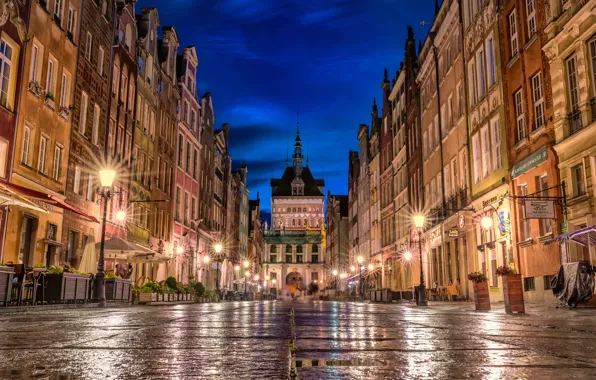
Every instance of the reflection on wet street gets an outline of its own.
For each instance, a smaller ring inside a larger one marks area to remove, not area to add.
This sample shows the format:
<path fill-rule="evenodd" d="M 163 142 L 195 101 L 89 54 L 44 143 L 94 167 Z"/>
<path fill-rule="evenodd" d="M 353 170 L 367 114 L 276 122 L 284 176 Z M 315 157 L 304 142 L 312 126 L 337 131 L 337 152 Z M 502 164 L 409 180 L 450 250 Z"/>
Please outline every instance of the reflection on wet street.
<path fill-rule="evenodd" d="M 418 309 L 410 305 L 324 302 L 304 303 L 276 302 L 230 302 L 226 303 L 149 307 L 54 310 L 0 314 L 0 378 L 103 379 L 201 378 L 208 379 L 287 379 L 292 372 L 302 379 L 511 379 L 596 378 L 596 319 L 592 310 L 547 309 L 525 315 L 506 315 L 502 313 L 477 313 L 457 307 Z"/>

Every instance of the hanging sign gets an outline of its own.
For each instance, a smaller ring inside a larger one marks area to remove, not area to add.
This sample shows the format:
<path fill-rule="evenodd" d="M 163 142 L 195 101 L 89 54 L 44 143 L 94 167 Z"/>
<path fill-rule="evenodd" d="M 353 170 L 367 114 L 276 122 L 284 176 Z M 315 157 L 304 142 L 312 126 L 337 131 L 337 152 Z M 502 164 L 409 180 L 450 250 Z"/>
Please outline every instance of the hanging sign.
<path fill-rule="evenodd" d="M 548 156 L 548 149 L 546 145 L 527 157 L 517 164 L 512 167 L 511 172 L 511 178 L 512 180 L 527 172 L 542 163 L 547 160 Z"/>
<path fill-rule="evenodd" d="M 448 230 L 448 236 L 451 238 L 455 238 L 459 237 L 459 230 L 456 228 L 452 228 Z"/>
<path fill-rule="evenodd" d="M 459 217 L 458 226 L 461 230 L 462 229 L 465 227 L 465 219 L 464 215 L 460 214 Z"/>
<path fill-rule="evenodd" d="M 554 201 L 548 200 L 524 200 L 525 216 L 528 219 L 555 219 L 554 205 Z"/>

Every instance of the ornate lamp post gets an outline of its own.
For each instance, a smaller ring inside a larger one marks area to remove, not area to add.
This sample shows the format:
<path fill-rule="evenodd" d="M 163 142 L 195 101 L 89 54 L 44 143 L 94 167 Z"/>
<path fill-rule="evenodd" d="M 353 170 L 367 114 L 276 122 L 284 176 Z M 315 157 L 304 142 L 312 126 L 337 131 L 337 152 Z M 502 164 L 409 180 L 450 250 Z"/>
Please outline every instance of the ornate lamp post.
<path fill-rule="evenodd" d="M 216 290 L 219 295 L 220 290 L 219 287 L 219 272 L 220 254 L 223 249 L 223 247 L 221 243 L 216 243 L 214 246 L 214 250 L 216 254 L 217 258 L 217 263 L 216 282 Z"/>
<path fill-rule="evenodd" d="M 424 226 L 425 220 L 425 216 L 421 214 L 413 216 L 413 222 L 418 231 L 418 236 L 419 250 L 420 272 L 420 282 L 418 296 L 418 306 L 427 306 L 425 282 L 424 281 L 423 263 L 422 252 L 422 229 Z"/>
<path fill-rule="evenodd" d="M 248 270 L 250 263 L 248 260 L 244 260 L 243 265 L 245 269 L 245 273 L 244 290 L 244 297 L 245 301 L 247 297 L 247 278 L 250 274 L 250 272 Z"/>
<path fill-rule="evenodd" d="M 337 289 L 337 278 L 338 272 L 335 268 L 332 272 L 332 273 L 334 277 L 334 287 L 336 291 Z"/>
<path fill-rule="evenodd" d="M 96 296 L 99 302 L 99 307 L 106 307 L 105 290 L 105 270 L 104 254 L 105 236 L 107 212 L 107 204 L 112 195 L 111 190 L 116 173 L 113 169 L 105 169 L 100 171 L 101 188 L 99 194 L 103 200 L 104 205 L 103 210 L 102 227 L 100 249 L 96 279 Z"/>
<path fill-rule="evenodd" d="M 358 257 L 357 255 L 357 259 L 359 270 L 359 294 L 362 298 L 363 296 L 363 292 L 362 275 L 363 265 L 361 265 L 363 262 L 363 258 L 360 254 Z"/>

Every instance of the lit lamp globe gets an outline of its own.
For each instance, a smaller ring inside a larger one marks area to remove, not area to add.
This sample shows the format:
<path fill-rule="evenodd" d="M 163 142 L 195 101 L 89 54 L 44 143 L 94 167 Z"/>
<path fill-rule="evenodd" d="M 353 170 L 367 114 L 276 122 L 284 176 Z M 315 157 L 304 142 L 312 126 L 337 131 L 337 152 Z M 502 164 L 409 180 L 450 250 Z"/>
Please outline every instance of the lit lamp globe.
<path fill-rule="evenodd" d="M 413 216 L 413 222 L 416 228 L 421 228 L 424 226 L 425 220 L 425 216 L 421 214 L 420 214 Z"/>
<path fill-rule="evenodd" d="M 114 181 L 116 173 L 115 170 L 109 169 L 104 169 L 99 171 L 101 186 L 107 188 L 111 187 Z"/>
<path fill-rule="evenodd" d="M 239 273 L 240 267 L 239 265 L 235 265 L 234 268 L 234 269 L 237 273 L 238 271 Z"/>
<path fill-rule="evenodd" d="M 372 264 L 368 264 L 368 270 L 371 271 L 374 269 L 374 265 Z"/>
<path fill-rule="evenodd" d="M 116 219 L 119 221 L 124 221 L 126 218 L 126 212 L 122 210 L 118 210 L 116 214 Z"/>
<path fill-rule="evenodd" d="M 260 277 L 258 274 L 254 276 L 254 281 L 259 281 Z"/>
<path fill-rule="evenodd" d="M 492 218 L 488 216 L 484 216 L 481 220 L 481 226 L 486 230 L 488 230 L 492 228 L 493 222 Z"/>
<path fill-rule="evenodd" d="M 221 243 L 217 243 L 214 245 L 214 249 L 217 254 L 221 253 L 223 249 L 223 247 Z"/>
<path fill-rule="evenodd" d="M 183 248 L 182 246 L 178 246 L 176 249 L 176 252 L 179 254 L 183 253 Z"/>
<path fill-rule="evenodd" d="M 270 276 L 268 275 L 266 275 L 265 278 L 266 281 L 269 281 L 270 280 Z"/>
<path fill-rule="evenodd" d="M 334 269 L 332 272 L 333 276 L 337 276 L 338 275 L 338 271 Z"/>
<path fill-rule="evenodd" d="M 275 280 L 277 279 L 273 279 L 272 281 L 272 285 L 273 283 L 275 285 L 277 281 Z"/>
<path fill-rule="evenodd" d="M 249 271 L 245 271 L 245 273 L 244 273 L 247 278 L 250 274 L 250 272 Z"/>
<path fill-rule="evenodd" d="M 243 262 L 244 268 L 248 268 L 250 264 L 248 260 L 246 260 Z"/>
<path fill-rule="evenodd" d="M 352 272 L 355 272 L 356 270 L 356 268 L 353 264 L 350 268 L 351 273 Z"/>
<path fill-rule="evenodd" d="M 204 256 L 203 258 L 203 262 L 206 264 L 208 264 L 210 261 L 210 257 L 208 256 Z"/>
<path fill-rule="evenodd" d="M 358 257 L 357 255 L 357 261 L 360 265 L 363 261 L 363 258 L 360 254 Z"/>
<path fill-rule="evenodd" d="M 406 261 L 410 261 L 412 258 L 412 253 L 410 251 L 406 251 L 403 255 L 403 257 Z"/>

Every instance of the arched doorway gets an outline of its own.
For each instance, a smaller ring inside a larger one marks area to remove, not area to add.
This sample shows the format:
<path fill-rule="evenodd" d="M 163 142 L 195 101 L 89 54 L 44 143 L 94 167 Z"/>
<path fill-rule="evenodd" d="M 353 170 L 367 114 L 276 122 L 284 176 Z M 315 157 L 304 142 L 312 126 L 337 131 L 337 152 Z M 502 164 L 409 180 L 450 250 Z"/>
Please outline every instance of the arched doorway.
<path fill-rule="evenodd" d="M 294 271 L 289 273 L 286 277 L 286 286 L 290 288 L 291 289 L 293 288 L 297 290 L 305 290 L 304 281 L 302 275 L 298 272 Z"/>

